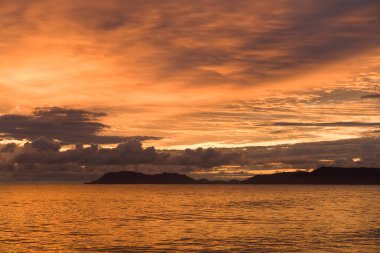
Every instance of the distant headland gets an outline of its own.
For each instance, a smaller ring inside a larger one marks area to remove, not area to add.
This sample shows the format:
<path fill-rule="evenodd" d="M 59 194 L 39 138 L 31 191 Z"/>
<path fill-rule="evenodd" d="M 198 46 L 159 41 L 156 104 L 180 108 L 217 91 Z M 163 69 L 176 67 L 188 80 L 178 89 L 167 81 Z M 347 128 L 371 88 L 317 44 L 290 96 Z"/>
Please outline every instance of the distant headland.
<path fill-rule="evenodd" d="M 98 179 L 94 181 L 85 184 L 320 184 L 353 185 L 380 185 L 380 168 L 352 168 L 330 167 L 321 167 L 310 172 L 301 171 L 293 172 L 285 172 L 261 175 L 256 175 L 244 180 L 219 181 L 204 179 L 194 179 L 185 175 L 174 173 L 164 173 L 152 175 L 129 171 L 111 172 L 105 174 Z"/>

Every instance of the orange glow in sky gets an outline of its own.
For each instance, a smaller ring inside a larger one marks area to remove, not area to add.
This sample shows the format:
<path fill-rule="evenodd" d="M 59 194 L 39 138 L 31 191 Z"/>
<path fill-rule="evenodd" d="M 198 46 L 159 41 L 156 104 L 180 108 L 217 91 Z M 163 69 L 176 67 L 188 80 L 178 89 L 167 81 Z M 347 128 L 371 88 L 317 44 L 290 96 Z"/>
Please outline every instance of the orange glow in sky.
<path fill-rule="evenodd" d="M 316 1 L 275 1 L 271 2 L 245 1 L 164 1 L 74 1 L 16 1 L 6 0 L 0 2 L 0 90 L 0 115 L 30 115 L 35 108 L 46 107 L 71 108 L 103 113 L 97 120 L 109 126 L 96 131 L 100 135 L 161 137 L 147 140 L 144 145 L 154 145 L 159 148 L 213 147 L 227 147 L 262 146 L 376 137 L 380 120 L 378 98 L 380 75 L 380 56 L 379 3 L 375 1 L 353 2 L 343 7 L 337 1 L 326 4 Z M 2 143 L 12 140 L 30 141 L 27 136 L 22 138 L 5 133 Z"/>

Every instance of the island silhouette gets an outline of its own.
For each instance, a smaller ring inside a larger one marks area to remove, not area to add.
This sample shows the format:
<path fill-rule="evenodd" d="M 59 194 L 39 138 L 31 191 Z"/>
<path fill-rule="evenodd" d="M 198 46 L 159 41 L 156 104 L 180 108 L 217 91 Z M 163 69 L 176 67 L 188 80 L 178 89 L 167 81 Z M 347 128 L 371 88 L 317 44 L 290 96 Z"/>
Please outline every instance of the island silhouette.
<path fill-rule="evenodd" d="M 202 179 L 194 179 L 188 176 L 181 174 L 163 172 L 165 173 L 150 175 L 137 172 L 129 171 L 110 172 L 105 174 L 98 179 L 85 184 L 328 184 L 351 185 L 380 185 L 380 168 L 353 168 L 331 167 L 321 167 L 309 172 L 303 171 L 289 172 L 285 172 L 270 174 L 264 174 L 256 175 L 247 179 L 241 180 L 231 180 L 227 181 Z"/>

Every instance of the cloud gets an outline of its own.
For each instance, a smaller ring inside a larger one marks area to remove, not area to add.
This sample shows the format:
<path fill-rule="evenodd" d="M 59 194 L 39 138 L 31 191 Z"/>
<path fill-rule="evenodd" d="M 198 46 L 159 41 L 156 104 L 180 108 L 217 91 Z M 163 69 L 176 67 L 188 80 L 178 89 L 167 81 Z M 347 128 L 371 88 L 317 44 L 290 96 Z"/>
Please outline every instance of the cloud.
<path fill-rule="evenodd" d="M 7 178 L 29 180 L 87 180 L 95 178 L 103 173 L 111 171 L 128 170 L 138 171 L 146 173 L 172 172 L 192 174 L 198 177 L 218 178 L 247 177 L 261 171 L 272 171 L 288 169 L 312 169 L 322 166 L 369 167 L 380 167 L 380 160 L 378 155 L 380 151 L 380 138 L 361 138 L 335 141 L 317 142 L 261 147 L 251 147 L 223 149 L 212 148 L 206 149 L 199 148 L 194 150 L 157 150 L 153 147 L 143 148 L 139 140 L 130 140 L 110 149 L 100 148 L 96 145 L 85 147 L 79 145 L 74 149 L 57 152 L 51 149 L 37 149 L 30 146 L 18 147 L 11 153 L 3 153 L 0 157 L 0 174 L 4 175 L 3 180 Z"/>
<path fill-rule="evenodd" d="M 174 163 L 180 165 L 191 165 L 203 168 L 210 168 L 222 165 L 238 164 L 242 162 L 241 156 L 237 153 L 234 152 L 230 153 L 221 153 L 218 149 L 210 148 L 206 149 L 198 148 L 194 150 L 190 149 L 186 149 L 181 155 L 174 158 Z"/>
<path fill-rule="evenodd" d="M 165 24 L 160 26 L 155 32 L 164 36 L 154 37 L 149 41 L 153 44 L 162 46 L 164 44 L 157 38 L 167 38 L 167 47 L 161 48 L 165 50 L 164 59 L 160 74 L 166 76 L 181 73 L 187 77 L 192 78 L 193 83 L 208 84 L 229 83 L 250 85 L 270 79 L 290 76 L 341 59 L 351 56 L 378 46 L 380 42 L 379 27 L 380 20 L 377 14 L 380 9 L 379 1 L 365 1 L 361 2 L 351 1 L 272 1 L 268 4 L 249 1 L 242 1 L 232 8 L 229 1 L 203 1 L 195 7 L 190 4 L 186 9 L 187 15 L 181 15 L 173 16 L 162 10 L 161 22 Z M 175 9 L 179 6 L 169 2 Z M 186 46 L 181 41 L 187 42 Z"/>
<path fill-rule="evenodd" d="M 44 31 L 62 29 L 64 33 L 77 39 L 78 43 L 73 40 L 73 49 L 87 57 L 86 52 L 96 53 L 97 57 L 116 60 L 119 66 L 124 63 L 126 67 L 133 63 L 143 67 L 153 79 L 148 82 L 175 80 L 188 85 L 217 85 L 221 84 L 252 85 L 271 79 L 299 74 L 322 65 L 359 54 L 379 46 L 380 42 L 379 18 L 380 4 L 377 0 L 341 0 L 319 1 L 278 0 L 267 2 L 244 0 L 232 3 L 228 0 L 201 0 L 196 2 L 185 0 L 169 0 L 164 3 L 153 1 L 95 1 L 79 3 L 72 1 L 63 1 L 57 6 L 47 1 L 1 1 L 4 6 L 3 21 L 13 27 L 11 39 L 16 40 L 19 33 L 29 30 L 23 36 L 28 37 L 31 31 L 44 35 Z M 140 78 L 145 80 L 145 74 Z"/>
<path fill-rule="evenodd" d="M 367 94 L 369 95 L 365 95 L 360 98 L 364 99 L 379 98 L 380 98 L 380 94 Z"/>
<path fill-rule="evenodd" d="M 243 164 L 243 158 L 236 152 L 225 152 L 215 149 L 205 149 L 199 148 L 195 150 L 174 151 L 167 150 L 163 151 L 159 151 L 152 147 L 143 148 L 142 144 L 139 140 L 133 139 L 120 144 L 114 148 L 101 148 L 96 145 L 85 147 L 79 144 L 73 149 L 58 151 L 59 144 L 42 137 L 32 142 L 15 148 L 12 153 L 4 153 L 0 154 L 0 173 L 2 180 L 27 180 L 47 181 L 51 180 L 56 181 L 87 180 L 95 178 L 106 172 L 124 169 L 127 170 L 142 171 L 146 173 L 172 172 L 189 173 L 195 172 L 200 169 L 208 171 L 217 166 L 235 164 Z M 5 150 L 6 145 L 1 149 Z"/>
<path fill-rule="evenodd" d="M 310 122 L 276 122 L 272 124 L 275 126 L 285 126 L 314 127 L 378 127 L 380 126 L 380 122 L 320 122 L 322 123 L 314 122 L 316 123 Z"/>
<path fill-rule="evenodd" d="M 208 168 L 220 165 L 231 164 L 240 162 L 238 154 L 234 153 L 225 154 L 215 149 L 210 148 L 206 149 L 199 148 L 195 150 L 188 149 L 175 153 L 168 151 L 162 151 L 158 152 L 154 147 L 143 148 L 141 141 L 134 139 L 128 140 L 120 144 L 114 148 L 100 148 L 96 145 L 85 148 L 78 144 L 74 149 L 58 152 L 60 146 L 55 142 L 49 141 L 42 137 L 30 143 L 25 144 L 15 157 L 14 162 L 21 164 L 52 164 L 75 163 L 81 165 L 87 165 L 91 166 L 102 165 L 118 165 L 141 164 L 166 165 L 171 166 L 191 166 Z"/>
<path fill-rule="evenodd" d="M 26 147 L 30 145 L 33 148 L 38 150 L 39 151 L 51 151 L 58 152 L 61 147 L 59 143 L 54 141 L 50 141 L 43 137 L 41 137 L 37 139 L 30 143 L 26 143 L 25 145 Z"/>
<path fill-rule="evenodd" d="M 17 145 L 14 143 L 7 143 L 7 144 L 3 146 L 0 148 L 0 152 L 6 153 L 10 152 L 11 153 L 16 149 Z"/>
<path fill-rule="evenodd" d="M 247 148 L 245 156 L 251 163 L 251 168 L 262 169 L 281 169 L 286 168 L 313 169 L 322 166 L 334 166 L 357 167 L 380 167 L 380 160 L 378 155 L 380 151 L 380 138 L 358 138 L 345 140 L 318 142 L 302 143 L 291 145 L 282 145 L 270 147 L 255 147 Z"/>
<path fill-rule="evenodd" d="M 159 166 L 163 169 L 205 168 L 208 172 L 212 167 L 232 164 L 247 154 L 253 162 L 247 170 L 256 168 L 313 167 L 319 163 L 318 159 L 350 164 L 352 156 L 357 155 L 360 145 L 349 144 L 347 155 L 343 146 L 315 144 L 297 146 L 252 148 L 257 154 L 236 149 L 236 157 L 221 150 L 158 151 L 152 148 L 143 148 L 122 134 L 107 135 L 108 130 L 129 131 L 139 140 L 159 138 L 153 136 L 166 136 L 166 146 L 208 145 L 263 145 L 262 142 L 283 143 L 367 136 L 368 128 L 379 127 L 377 101 L 363 98 L 375 98 L 364 85 L 374 85 L 379 81 L 378 50 L 380 43 L 380 2 L 376 0 L 286 0 L 260 1 L 201 0 L 197 1 L 181 0 L 155 1 L 151 0 L 109 1 L 39 0 L 0 0 L 0 37 L 8 39 L 0 41 L 1 61 L 0 65 L 1 111 L 7 113 L 0 116 L 0 139 L 30 140 L 26 147 L 2 146 L 1 158 L 7 160 L 17 156 L 26 174 L 34 170 L 45 175 L 50 166 L 58 174 L 59 168 L 79 174 L 89 173 L 90 168 L 130 166 Z M 244 88 L 273 82 L 293 88 L 316 83 L 323 86 L 319 91 L 292 95 L 277 92 L 276 97 L 265 98 L 259 89 L 253 90 Z M 338 63 L 346 72 L 366 71 L 363 76 L 347 77 L 336 85 L 345 85 L 347 89 L 328 90 L 325 85 L 335 85 L 335 81 L 323 75 L 342 71 L 331 63 Z M 30 115 L 18 113 L 36 106 L 51 105 L 78 105 L 82 108 L 118 108 L 114 115 L 62 107 L 45 107 L 37 109 Z M 287 77 L 303 77 L 320 68 L 322 73 L 316 78 L 312 75 L 297 83 Z M 57 141 L 62 144 L 77 144 L 74 150 L 57 152 Z M 113 149 L 105 149 L 93 144 L 124 143 Z M 368 143 L 363 146 L 361 157 L 372 157 Z M 13 164 L 8 162 L 5 170 L 11 170 Z M 112 128 L 105 124 L 102 117 L 106 117 Z M 306 150 L 314 155 L 307 158 Z M 345 64 L 347 59 L 353 60 L 350 64 Z M 360 58 L 369 53 L 372 57 Z M 325 127 L 324 132 L 316 127 Z M 146 133 L 152 136 L 139 136 Z"/>
<path fill-rule="evenodd" d="M 43 136 L 49 139 L 58 140 L 64 144 L 83 143 L 118 143 L 129 138 L 133 138 L 141 140 L 155 139 L 159 139 L 158 137 L 142 136 L 131 136 L 133 137 L 100 135 L 102 131 L 110 127 L 100 122 L 99 118 L 106 115 L 105 113 L 88 111 L 84 110 L 59 107 L 43 107 L 41 108 L 36 108 L 31 115 L 5 114 L 0 116 L 0 133 L 3 138 L 10 138 L 20 140 L 26 139 L 33 140 Z M 44 141 L 41 138 L 40 142 Z"/>
<path fill-rule="evenodd" d="M 338 109 L 330 110 L 326 105 L 342 101 L 341 97 L 361 96 L 366 94 L 348 91 L 323 94 L 323 98 L 314 104 L 292 100 L 261 100 L 266 82 L 275 79 L 277 87 L 298 88 L 311 84 L 328 85 L 336 81 L 327 76 L 333 73 L 341 74 L 342 70 L 352 73 L 359 71 L 375 72 L 372 65 L 378 63 L 379 29 L 379 1 L 331 0 L 300 0 L 249 1 L 208 0 L 190 1 L 186 0 L 152 1 L 79 1 L 68 0 L 46 1 L 4 1 L 0 1 L 0 37 L 8 38 L 0 43 L 0 51 L 3 60 L 0 64 L 0 87 L 3 92 L 0 107 L 3 113 L 22 111 L 41 105 L 75 106 L 86 108 L 97 108 L 111 114 L 111 108 L 120 108 L 118 112 L 107 116 L 107 124 L 113 126 L 117 136 L 105 136 L 108 127 L 96 126 L 100 132 L 87 137 L 85 143 L 119 142 L 123 131 L 130 135 L 165 136 L 165 147 L 198 144 L 202 142 L 236 144 L 275 141 L 283 137 L 274 127 L 266 127 L 274 121 L 297 121 L 300 116 L 303 121 L 314 122 L 322 115 L 321 122 L 366 120 L 350 117 L 376 108 L 339 103 Z M 215 107 L 236 102 L 246 100 L 244 111 Z M 353 80 L 345 85 L 350 88 L 356 88 L 357 82 Z M 375 59 L 358 59 L 370 53 Z M 312 73 L 320 68 L 322 73 L 316 78 Z M 288 80 L 290 76 L 306 78 L 302 80 Z M 345 58 L 353 59 L 354 65 L 346 64 Z M 339 62 L 339 70 L 328 64 Z M 333 113 L 339 113 L 341 118 L 331 119 Z M 295 132 L 286 140 L 299 138 Z M 33 134 L 31 141 L 45 134 Z M 79 138 L 70 137 L 70 142 L 77 143 Z M 259 89 L 250 89 L 259 83 Z M 44 135 L 52 140 L 56 136 Z M 303 138 L 306 132 L 298 133 Z"/>

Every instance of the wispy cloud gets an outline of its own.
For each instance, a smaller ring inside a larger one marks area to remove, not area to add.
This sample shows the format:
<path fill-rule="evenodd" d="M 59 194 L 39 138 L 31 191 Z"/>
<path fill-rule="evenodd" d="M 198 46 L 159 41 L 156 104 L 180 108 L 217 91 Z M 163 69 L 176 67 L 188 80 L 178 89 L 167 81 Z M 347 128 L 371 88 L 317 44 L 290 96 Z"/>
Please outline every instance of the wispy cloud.
<path fill-rule="evenodd" d="M 309 168 L 324 160 L 339 164 L 339 155 L 349 165 L 351 158 L 358 155 L 353 151 L 362 145 L 359 140 L 376 139 L 380 120 L 378 95 L 380 82 L 380 4 L 378 0 L 277 0 L 271 1 L 231 0 L 170 0 L 166 1 L 138 0 L 81 1 L 67 0 L 48 1 L 0 0 L 0 60 L 0 137 L 3 143 L 1 160 L 6 164 L 2 169 L 16 174 L 9 159 L 21 148 L 9 143 L 12 139 L 31 142 L 26 149 L 32 150 L 44 161 L 52 157 L 41 157 L 42 153 L 56 152 L 54 156 L 67 170 L 82 176 L 90 173 L 81 167 L 89 165 L 65 156 L 80 151 L 57 152 L 58 145 L 80 143 L 94 145 L 81 151 L 97 147 L 95 162 L 105 151 L 101 144 L 119 144 L 131 139 L 145 140 L 144 146 L 154 145 L 158 148 L 180 148 L 204 146 L 228 147 L 255 146 L 255 153 L 238 151 L 251 160 L 258 160 L 247 167 L 234 169 L 235 174 L 242 175 L 252 169 L 298 167 Z M 287 150 L 294 152 L 300 147 L 314 149 L 322 141 L 330 141 L 324 148 L 332 147 L 336 156 L 330 157 L 328 153 L 308 159 L 303 155 L 278 157 Z M 235 166 L 229 162 L 220 163 L 212 169 L 213 162 L 201 160 L 203 153 L 189 151 L 187 159 L 195 159 L 207 173 L 219 173 L 222 166 Z M 47 176 L 46 168 L 56 164 L 37 161 L 23 163 L 20 174 L 31 176 L 28 166 L 32 166 Z M 342 154 L 336 145 L 344 139 L 349 140 L 350 154 Z M 120 164 L 108 165 L 104 162 L 96 164 L 94 171 L 102 172 Z M 186 169 L 189 164 L 172 161 L 168 164 L 185 167 L 165 168 L 169 170 Z M 112 148 L 112 159 L 116 159 L 120 150 Z M 373 153 L 364 148 L 360 158 Z M 134 169 L 140 166 L 138 162 L 127 164 Z M 282 147 L 266 147 L 279 144 L 290 146 Z M 75 160 L 75 166 L 67 164 Z M 58 164 L 55 173 L 59 174 Z"/>
<path fill-rule="evenodd" d="M 319 122 L 321 123 L 315 122 L 316 123 L 310 122 L 276 122 L 272 124 L 275 126 L 291 126 L 310 127 L 378 127 L 380 126 L 380 122 Z"/>

